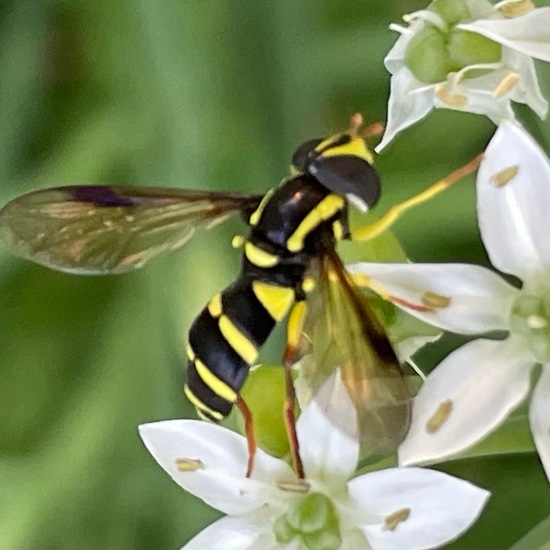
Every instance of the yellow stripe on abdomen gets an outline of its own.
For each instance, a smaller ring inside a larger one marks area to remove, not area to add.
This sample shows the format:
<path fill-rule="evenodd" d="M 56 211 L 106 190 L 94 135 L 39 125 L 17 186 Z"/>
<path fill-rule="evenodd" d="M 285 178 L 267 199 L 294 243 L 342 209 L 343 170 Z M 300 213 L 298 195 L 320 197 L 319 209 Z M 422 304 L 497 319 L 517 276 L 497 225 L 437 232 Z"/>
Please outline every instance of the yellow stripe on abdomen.
<path fill-rule="evenodd" d="M 204 383 L 218 396 L 231 403 L 234 403 L 237 399 L 237 393 L 229 386 L 210 371 L 204 363 L 197 359 L 194 363 L 195 368 L 197 373 Z"/>
<path fill-rule="evenodd" d="M 200 411 L 203 411 L 207 413 L 213 418 L 217 420 L 222 420 L 224 416 L 219 412 L 214 410 L 207 406 L 200 400 L 199 400 L 186 384 L 184 387 L 184 392 L 187 398 L 195 408 L 203 420 L 208 418 L 204 414 L 200 415 Z"/>
<path fill-rule="evenodd" d="M 226 315 L 221 315 L 219 319 L 219 328 L 224 338 L 240 357 L 249 365 L 251 365 L 256 362 L 259 352 L 255 345 L 240 331 Z"/>

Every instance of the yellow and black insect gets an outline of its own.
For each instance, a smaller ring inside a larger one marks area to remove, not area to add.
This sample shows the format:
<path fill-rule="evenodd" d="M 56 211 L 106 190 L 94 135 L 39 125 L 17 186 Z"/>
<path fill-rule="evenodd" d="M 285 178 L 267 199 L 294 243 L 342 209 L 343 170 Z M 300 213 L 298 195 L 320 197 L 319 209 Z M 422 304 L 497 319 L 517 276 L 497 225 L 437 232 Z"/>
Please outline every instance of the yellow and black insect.
<path fill-rule="evenodd" d="M 410 395 L 397 358 L 384 332 L 334 250 L 339 239 L 367 239 L 384 230 L 404 210 L 428 198 L 449 184 L 448 179 L 393 209 L 377 223 L 350 233 L 348 222 L 348 203 L 372 207 L 380 196 L 380 186 L 365 139 L 358 131 L 362 120 L 355 115 L 349 130 L 329 137 L 306 142 L 295 151 L 292 160 L 293 175 L 262 196 L 152 188 L 94 186 L 71 186 L 34 191 L 10 201 L 0 212 L 0 237 L 19 255 L 53 269 L 80 274 L 108 274 L 125 272 L 139 267 L 160 254 L 182 247 L 199 227 L 208 228 L 232 214 L 240 213 L 250 230 L 243 242 L 242 268 L 234 283 L 213 297 L 192 324 L 189 333 L 187 379 L 184 391 L 203 420 L 220 421 L 237 405 L 244 415 L 250 453 L 248 471 L 250 475 L 255 447 L 251 413 L 239 394 L 251 366 L 258 361 L 259 351 L 276 324 L 288 317 L 287 340 L 284 359 L 287 393 L 285 416 L 297 475 L 303 477 L 294 425 L 294 393 L 290 371 L 304 332 L 313 345 L 313 366 L 308 369 L 308 379 L 316 390 L 336 366 L 357 409 L 362 440 L 371 451 L 392 451 L 404 437 L 409 421 Z M 307 315 L 306 302 L 315 294 L 312 315 Z"/>

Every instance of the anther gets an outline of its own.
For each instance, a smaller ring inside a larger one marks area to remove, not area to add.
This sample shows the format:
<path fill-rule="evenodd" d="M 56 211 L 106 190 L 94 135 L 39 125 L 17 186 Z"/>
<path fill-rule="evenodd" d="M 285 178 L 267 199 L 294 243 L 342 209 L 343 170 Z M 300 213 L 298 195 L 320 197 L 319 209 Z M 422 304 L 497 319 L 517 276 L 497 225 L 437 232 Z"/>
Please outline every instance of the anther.
<path fill-rule="evenodd" d="M 310 490 L 311 486 L 307 481 L 303 480 L 298 480 L 294 481 L 278 481 L 276 484 L 279 489 L 283 491 L 288 492 L 303 494 L 307 494 Z"/>
<path fill-rule="evenodd" d="M 500 11 L 506 18 L 512 18 L 520 16 L 536 8 L 534 4 L 531 0 L 504 0 L 504 1 L 497 3 L 494 7 Z"/>
<path fill-rule="evenodd" d="M 499 98 L 505 95 L 519 83 L 520 79 L 520 75 L 514 72 L 510 72 L 501 80 L 493 90 L 491 94 L 493 98 Z"/>
<path fill-rule="evenodd" d="M 448 307 L 451 301 L 450 297 L 438 294 L 430 291 L 425 291 L 421 298 L 421 302 L 426 306 L 431 308 L 440 309 Z"/>
<path fill-rule="evenodd" d="M 190 472 L 199 470 L 205 468 L 204 463 L 199 459 L 183 458 L 179 458 L 175 460 L 176 464 L 177 471 L 184 472 Z"/>
<path fill-rule="evenodd" d="M 457 94 L 453 93 L 448 89 L 446 85 L 437 85 L 434 90 L 435 95 L 444 103 L 453 107 L 462 108 L 466 106 L 467 102 L 467 97 L 461 94 Z"/>
<path fill-rule="evenodd" d="M 411 508 L 404 508 L 394 512 L 387 516 L 384 520 L 384 530 L 394 531 L 399 524 L 405 521 L 409 518 L 411 512 Z"/>
<path fill-rule="evenodd" d="M 519 171 L 519 165 L 514 165 L 508 167 L 493 175 L 490 179 L 491 184 L 496 187 L 499 188 L 503 187 L 516 177 Z"/>
<path fill-rule="evenodd" d="M 429 433 L 434 433 L 439 430 L 442 425 L 446 422 L 451 413 L 453 407 L 453 403 L 449 398 L 440 404 L 435 412 L 428 420 L 426 424 L 426 431 Z"/>

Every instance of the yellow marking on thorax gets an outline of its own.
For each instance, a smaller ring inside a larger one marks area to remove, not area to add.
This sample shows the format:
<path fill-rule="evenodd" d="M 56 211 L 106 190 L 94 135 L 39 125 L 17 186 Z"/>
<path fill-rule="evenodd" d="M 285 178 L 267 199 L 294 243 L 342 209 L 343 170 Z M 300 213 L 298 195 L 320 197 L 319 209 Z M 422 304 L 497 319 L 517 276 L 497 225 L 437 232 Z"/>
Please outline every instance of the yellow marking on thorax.
<path fill-rule="evenodd" d="M 358 138 L 352 138 L 351 141 L 345 144 L 332 147 L 328 146 L 328 148 L 321 153 L 321 157 L 336 156 L 355 156 L 360 158 L 371 164 L 374 162 L 374 156 L 368 148 L 363 138 L 356 137 Z M 323 142 L 315 150 L 322 150 Z M 327 147 L 326 143 L 323 147 Z"/>
<path fill-rule="evenodd" d="M 269 200 L 275 189 L 276 188 L 272 188 L 265 194 L 260 203 L 258 207 L 251 215 L 249 219 L 249 224 L 252 226 L 256 226 L 260 218 L 266 205 Z"/>
<path fill-rule="evenodd" d="M 216 318 L 220 316 L 222 312 L 222 310 L 221 293 L 218 293 L 212 298 L 208 304 L 208 310 L 212 317 Z"/>
<path fill-rule="evenodd" d="M 251 365 L 256 362 L 259 353 L 256 347 L 233 323 L 227 316 L 222 315 L 219 319 L 219 327 L 222 334 L 225 339 L 230 345 L 242 358 L 247 364 Z"/>
<path fill-rule="evenodd" d="M 279 258 L 275 255 L 268 252 L 258 247 L 251 242 L 247 242 L 244 249 L 247 259 L 253 264 L 258 267 L 267 268 L 275 266 L 279 263 Z"/>
<path fill-rule="evenodd" d="M 195 396 L 186 384 L 184 387 L 184 392 L 187 398 L 195 408 L 199 416 L 204 420 L 210 420 L 208 417 L 201 413 L 201 410 L 211 415 L 213 419 L 219 420 L 223 420 L 223 415 L 217 411 L 215 411 L 207 406 Z"/>
<path fill-rule="evenodd" d="M 211 372 L 205 364 L 201 360 L 196 360 L 194 363 L 197 373 L 204 383 L 217 395 L 227 401 L 232 403 L 236 401 L 237 397 L 237 393 L 233 389 Z"/>
<path fill-rule="evenodd" d="M 334 194 L 329 194 L 314 208 L 308 213 L 287 241 L 287 247 L 290 252 L 298 252 L 303 248 L 305 239 L 318 225 L 334 216 L 337 212 L 343 209 L 345 202 L 341 196 Z"/>
<path fill-rule="evenodd" d="M 188 343 L 186 347 L 186 352 L 187 356 L 190 361 L 194 361 L 195 357 L 195 355 L 194 351 L 189 343 Z"/>
<path fill-rule="evenodd" d="M 273 319 L 278 322 L 282 320 L 286 315 L 294 302 L 295 294 L 293 288 L 279 286 L 256 280 L 252 283 L 253 291 L 259 301 L 268 312 Z"/>

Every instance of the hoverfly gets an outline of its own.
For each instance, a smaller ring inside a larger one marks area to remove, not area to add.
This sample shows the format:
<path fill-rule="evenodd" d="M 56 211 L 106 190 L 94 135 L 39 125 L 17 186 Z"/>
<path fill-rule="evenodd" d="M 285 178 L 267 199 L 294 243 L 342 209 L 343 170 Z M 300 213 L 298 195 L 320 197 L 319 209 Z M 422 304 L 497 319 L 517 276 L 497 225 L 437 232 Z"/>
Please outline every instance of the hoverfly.
<path fill-rule="evenodd" d="M 189 330 L 187 378 L 184 391 L 202 419 L 219 422 L 237 405 L 244 415 L 249 452 L 247 475 L 251 475 L 255 448 L 252 414 L 239 393 L 251 366 L 258 361 L 259 351 L 276 324 L 287 318 L 287 344 L 283 359 L 287 393 L 285 416 L 297 476 L 304 477 L 294 425 L 294 392 L 291 371 L 304 332 L 312 342 L 313 364 L 305 374 L 316 390 L 337 366 L 357 410 L 361 439 L 372 452 L 395 450 L 408 429 L 411 396 L 397 358 L 380 323 L 345 269 L 335 249 L 338 240 L 354 238 L 365 240 L 386 228 L 392 221 L 382 217 L 373 230 L 368 226 L 352 233 L 348 226 L 349 202 L 371 208 L 380 196 L 380 185 L 364 135 L 357 133 L 363 121 L 355 114 L 348 130 L 322 139 L 311 140 L 298 147 L 292 158 L 293 174 L 264 195 L 254 195 L 154 188 L 95 186 L 71 186 L 37 190 L 16 198 L 0 209 L 0 236 L 17 255 L 56 270 L 79 274 L 116 274 L 139 268 L 153 258 L 184 246 L 198 228 L 209 228 L 232 215 L 240 214 L 250 230 L 243 243 L 242 268 L 233 284 L 214 296 L 199 314 Z M 306 303 L 313 303 L 308 315 Z"/>

